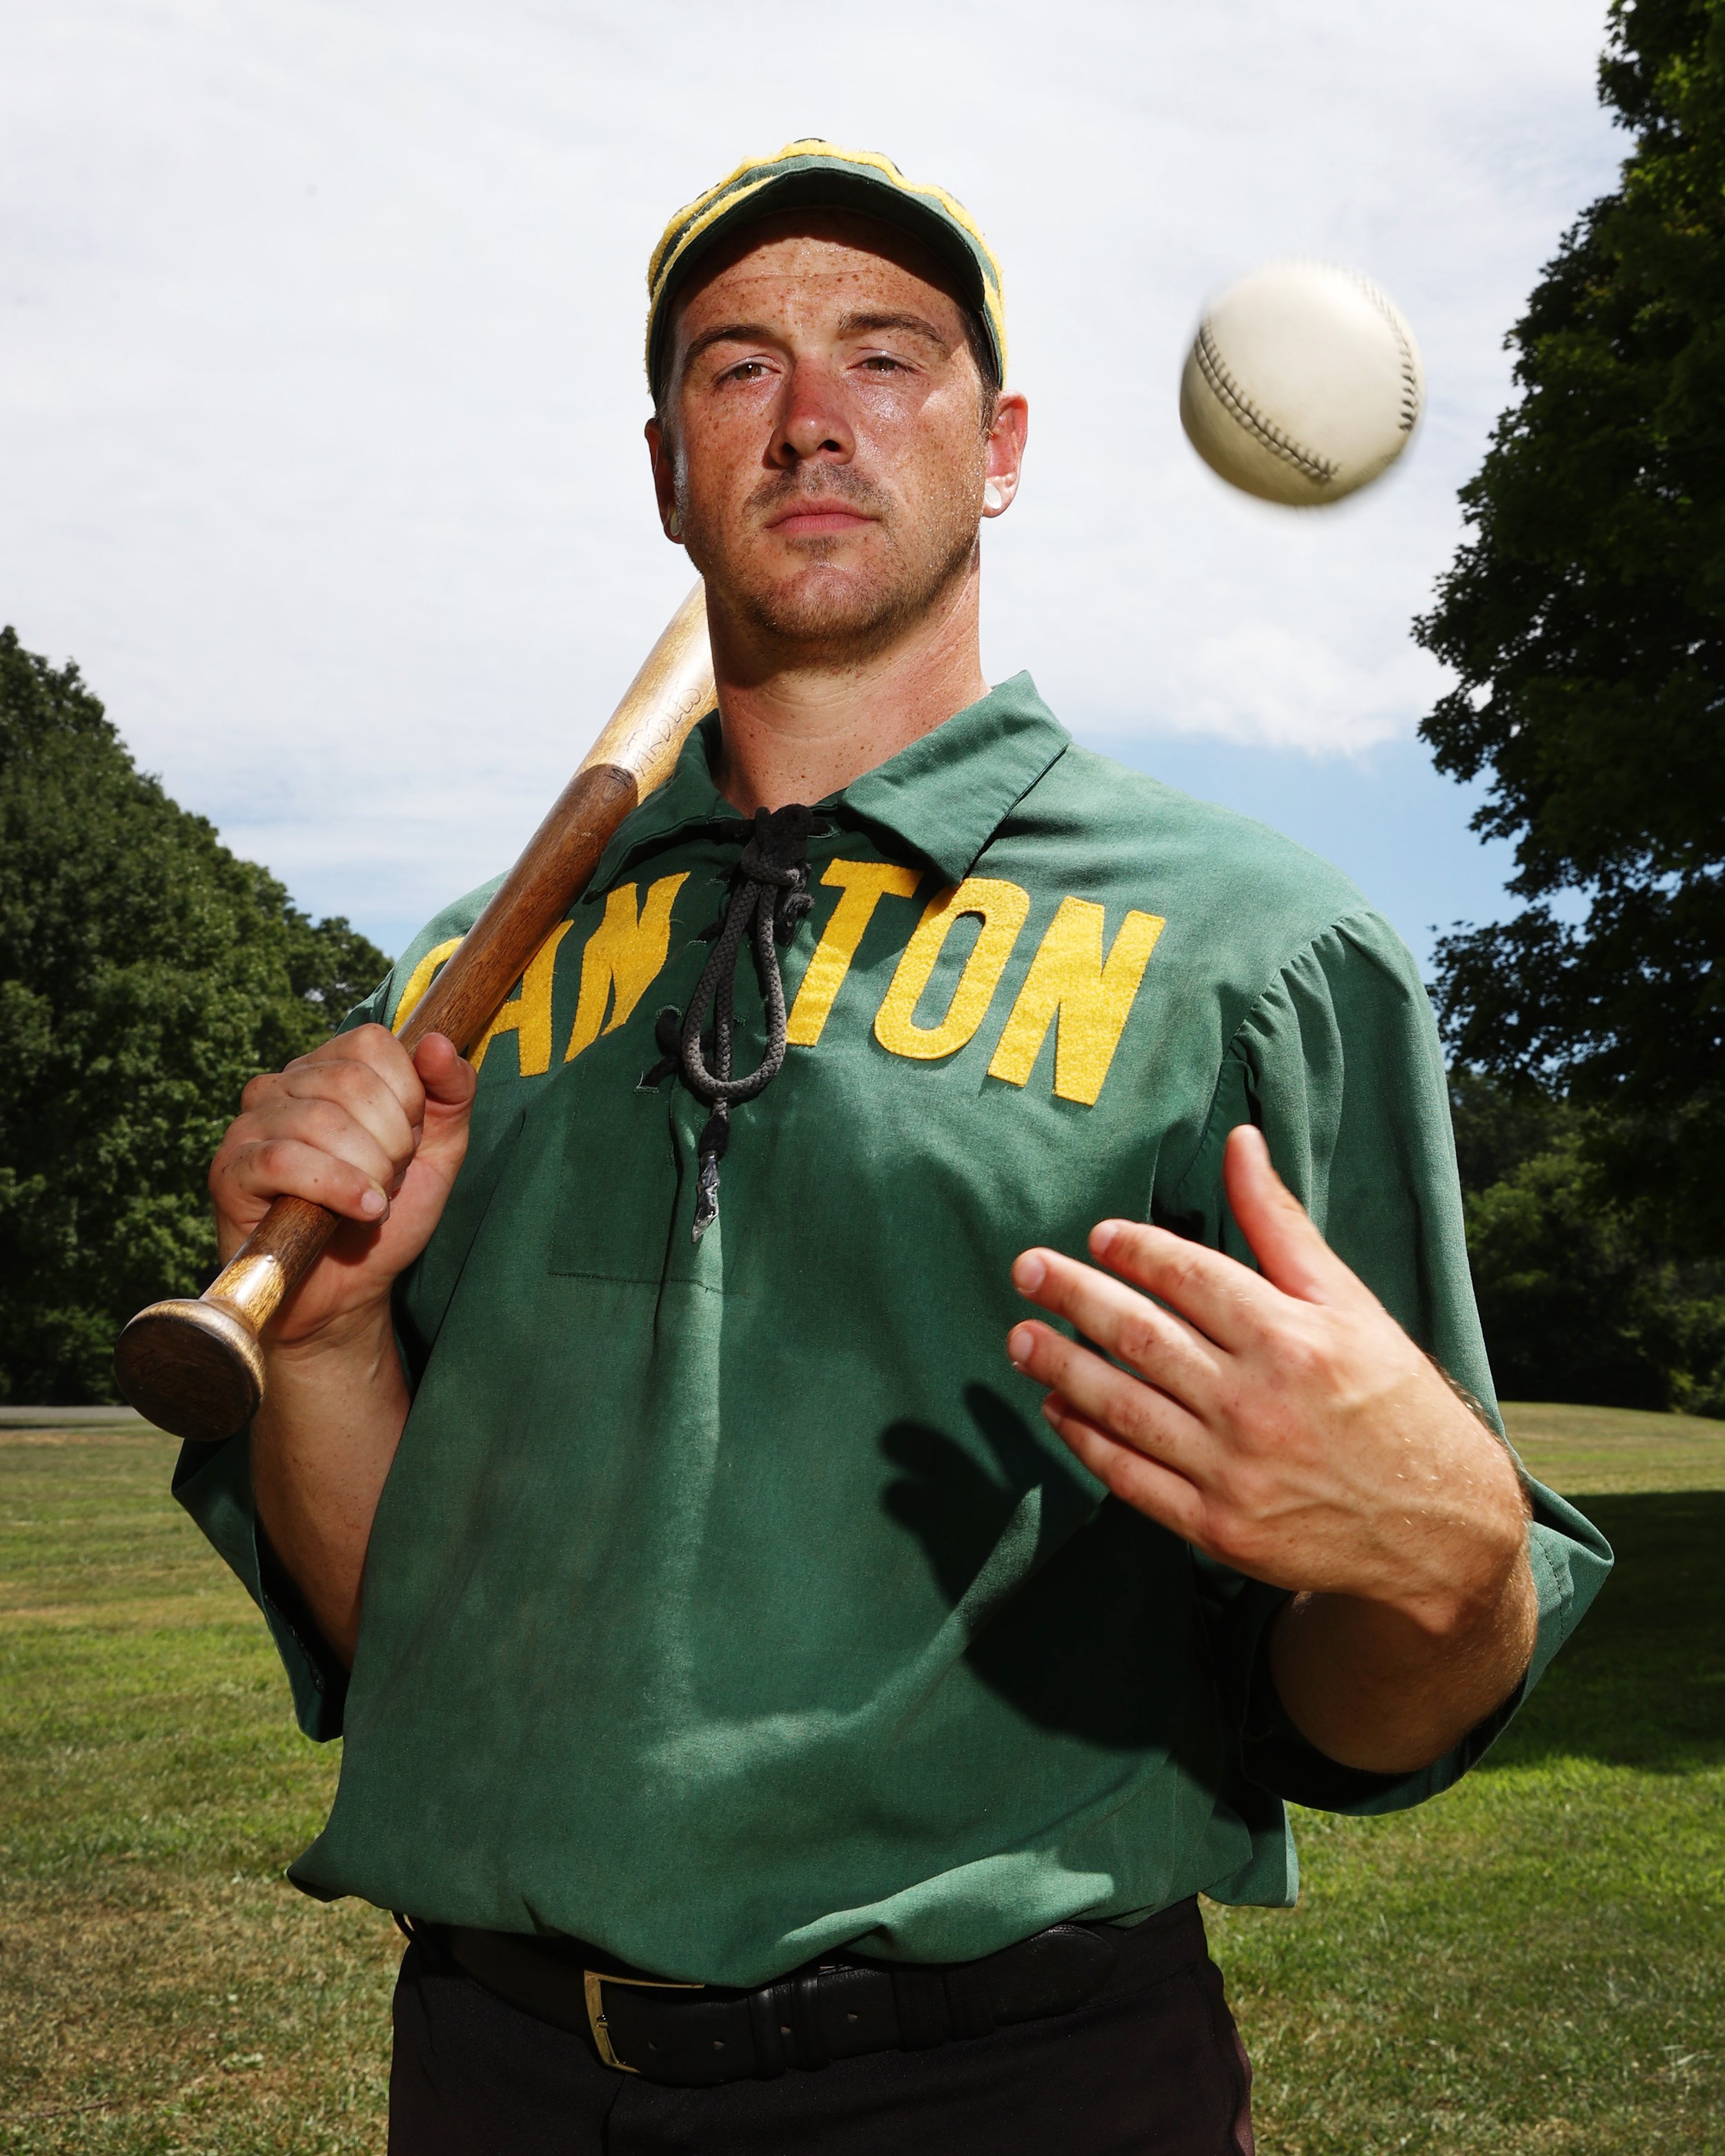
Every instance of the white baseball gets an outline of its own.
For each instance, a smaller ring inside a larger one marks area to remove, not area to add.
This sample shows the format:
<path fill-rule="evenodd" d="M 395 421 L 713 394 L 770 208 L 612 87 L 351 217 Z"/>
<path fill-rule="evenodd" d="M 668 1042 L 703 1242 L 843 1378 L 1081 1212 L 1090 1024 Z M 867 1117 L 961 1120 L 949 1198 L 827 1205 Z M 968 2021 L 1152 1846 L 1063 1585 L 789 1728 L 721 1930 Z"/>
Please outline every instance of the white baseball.
<path fill-rule="evenodd" d="M 1424 406 L 1424 375 L 1417 345 L 1404 318 L 1376 284 L 1356 271 L 1322 263 L 1292 261 L 1269 264 L 1233 285 L 1209 307 L 1184 366 L 1180 390 L 1181 421 L 1198 454 L 1225 480 L 1250 494 L 1274 502 L 1303 506 L 1330 503 L 1376 480 L 1406 447 Z"/>

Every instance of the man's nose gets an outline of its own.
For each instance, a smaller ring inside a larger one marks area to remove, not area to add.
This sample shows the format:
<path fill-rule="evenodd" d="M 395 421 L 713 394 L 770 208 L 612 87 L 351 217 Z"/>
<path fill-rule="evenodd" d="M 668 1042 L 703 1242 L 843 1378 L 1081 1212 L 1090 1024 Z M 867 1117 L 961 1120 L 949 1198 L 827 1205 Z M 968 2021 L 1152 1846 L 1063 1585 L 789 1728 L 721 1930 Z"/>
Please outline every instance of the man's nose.
<path fill-rule="evenodd" d="M 799 360 L 788 375 L 771 450 L 772 461 L 781 469 L 792 469 L 808 461 L 846 463 L 854 455 L 855 440 L 840 388 L 828 368 L 811 361 Z"/>

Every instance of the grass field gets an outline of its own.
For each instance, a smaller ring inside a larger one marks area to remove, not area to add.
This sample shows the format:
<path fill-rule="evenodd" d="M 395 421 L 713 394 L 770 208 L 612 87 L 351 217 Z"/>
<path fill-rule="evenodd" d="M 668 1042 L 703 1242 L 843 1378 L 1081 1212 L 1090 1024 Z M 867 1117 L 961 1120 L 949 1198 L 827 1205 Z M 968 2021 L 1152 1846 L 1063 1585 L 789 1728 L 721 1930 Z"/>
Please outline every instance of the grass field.
<path fill-rule="evenodd" d="M 1527 1406 L 1510 1413 L 1532 1469 L 1586 1504 L 1619 1551 L 1619 1570 L 1584 1630 L 1484 1769 L 1423 1811 L 1372 1823 L 1301 1816 L 1306 1892 L 1296 1912 L 1211 1912 L 1213 1933 L 1257 2068 L 1260 2143 L 1266 2156 L 1371 2156 L 1407 2150 L 1551 2156 L 1725 2151 L 1725 1424 L 1595 1410 Z M 70 2156 L 220 2156 L 381 2150 L 388 1992 L 398 1941 L 377 1912 L 307 1903 L 281 1881 L 282 1866 L 321 1823 L 336 1761 L 295 1734 L 275 1659 L 249 1604 L 165 1496 L 172 1445 L 149 1434 L 0 1430 L 0 2151 Z"/>

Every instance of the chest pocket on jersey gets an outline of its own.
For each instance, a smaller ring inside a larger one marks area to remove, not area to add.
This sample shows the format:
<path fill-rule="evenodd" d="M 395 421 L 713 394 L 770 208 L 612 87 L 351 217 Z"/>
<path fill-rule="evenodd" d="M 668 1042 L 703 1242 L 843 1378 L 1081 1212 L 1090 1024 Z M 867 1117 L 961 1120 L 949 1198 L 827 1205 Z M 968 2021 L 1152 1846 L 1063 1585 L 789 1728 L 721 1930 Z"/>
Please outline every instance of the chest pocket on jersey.
<path fill-rule="evenodd" d="M 554 1274 L 660 1285 L 665 1274 L 669 1243 L 680 1210 L 682 1172 L 665 1090 L 638 1090 L 642 1044 L 598 1042 L 583 1058 L 581 1096 L 564 1109 L 548 1266 Z M 578 1075 L 572 1069 L 562 1083 L 574 1084 Z"/>

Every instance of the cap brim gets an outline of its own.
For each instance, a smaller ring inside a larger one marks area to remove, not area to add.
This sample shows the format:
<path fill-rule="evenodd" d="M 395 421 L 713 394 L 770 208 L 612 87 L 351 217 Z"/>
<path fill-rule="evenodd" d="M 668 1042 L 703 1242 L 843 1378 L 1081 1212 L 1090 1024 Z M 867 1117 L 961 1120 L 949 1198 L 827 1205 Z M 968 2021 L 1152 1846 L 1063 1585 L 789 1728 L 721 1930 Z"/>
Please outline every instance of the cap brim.
<path fill-rule="evenodd" d="M 793 208 L 841 208 L 867 214 L 907 233 L 923 244 L 953 274 L 959 296 L 976 316 L 993 352 L 997 370 L 1004 361 L 988 305 L 988 290 L 981 266 L 971 249 L 941 216 L 902 189 L 855 170 L 804 169 L 778 175 L 751 190 L 685 244 L 669 270 L 654 304 L 647 352 L 649 379 L 656 383 L 675 299 L 702 260 L 742 225 Z"/>

